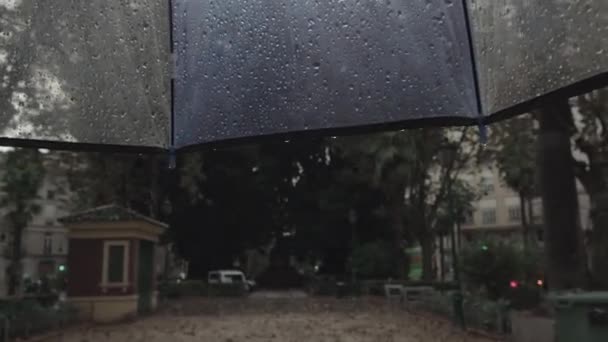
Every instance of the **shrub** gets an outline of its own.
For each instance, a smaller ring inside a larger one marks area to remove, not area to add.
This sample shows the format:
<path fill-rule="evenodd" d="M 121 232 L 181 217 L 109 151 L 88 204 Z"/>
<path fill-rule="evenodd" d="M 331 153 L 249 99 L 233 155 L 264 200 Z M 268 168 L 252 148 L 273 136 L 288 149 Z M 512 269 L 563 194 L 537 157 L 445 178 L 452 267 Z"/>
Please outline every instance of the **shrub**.
<path fill-rule="evenodd" d="M 527 310 L 535 308 L 539 306 L 542 301 L 542 294 L 543 290 L 535 284 L 529 283 L 523 283 L 516 288 L 510 289 L 506 297 L 510 303 L 510 307 L 517 310 Z"/>
<path fill-rule="evenodd" d="M 159 295 L 164 298 L 174 299 L 182 297 L 197 296 L 212 296 L 227 297 L 242 296 L 247 293 L 242 284 L 223 284 L 211 285 L 201 280 L 189 280 L 178 282 L 174 281 L 159 283 Z"/>
<path fill-rule="evenodd" d="M 525 278 L 525 262 L 521 252 L 512 246 L 502 244 L 486 243 L 481 243 L 469 246 L 463 250 L 461 260 L 462 264 L 461 268 L 466 281 L 475 287 L 482 288 L 486 291 L 490 299 L 505 298 L 509 290 L 510 282 L 514 280 L 519 280 Z"/>
<path fill-rule="evenodd" d="M 0 317 L 8 319 L 9 335 L 14 337 L 19 336 L 25 336 L 36 333 L 41 333 L 51 329 L 60 327 L 73 322 L 77 319 L 77 313 L 76 309 L 65 303 L 58 303 L 51 307 L 44 307 L 34 298 L 30 299 L 24 299 L 16 301 L 4 301 L 0 302 Z"/>
<path fill-rule="evenodd" d="M 394 247 L 389 243 L 385 241 L 376 241 L 374 242 L 366 243 L 354 249 L 350 258 L 350 267 L 356 270 L 357 275 L 366 278 L 386 278 L 394 276 L 399 258 L 396 257 Z"/>

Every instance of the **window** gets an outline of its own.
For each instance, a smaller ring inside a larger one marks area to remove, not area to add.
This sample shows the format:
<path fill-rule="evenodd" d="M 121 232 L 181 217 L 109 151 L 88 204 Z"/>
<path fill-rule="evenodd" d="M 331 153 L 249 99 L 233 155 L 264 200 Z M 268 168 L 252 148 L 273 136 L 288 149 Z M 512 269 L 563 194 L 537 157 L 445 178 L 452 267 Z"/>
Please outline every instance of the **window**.
<path fill-rule="evenodd" d="M 496 209 L 494 208 L 485 208 L 487 209 L 482 209 L 482 224 L 492 224 L 496 223 Z"/>
<path fill-rule="evenodd" d="M 102 281 L 102 286 L 107 286 L 118 285 L 125 286 L 128 282 L 128 249 L 129 245 L 128 241 L 106 241 L 104 245 L 104 253 Z"/>
<path fill-rule="evenodd" d="M 520 206 L 510 206 L 508 209 L 508 217 L 510 222 L 520 222 L 521 220 L 521 211 Z"/>
<path fill-rule="evenodd" d="M 542 223 L 542 213 L 538 212 L 534 212 L 532 218 L 532 222 L 535 223 Z"/>
<path fill-rule="evenodd" d="M 244 277 L 241 275 L 228 275 L 228 278 L 234 283 L 239 283 L 244 282 Z"/>
<path fill-rule="evenodd" d="M 125 256 L 124 253 L 125 247 L 123 246 L 115 245 L 109 247 L 108 268 L 108 283 L 120 283 L 124 281 L 123 275 L 124 271 L 124 260 Z"/>
<path fill-rule="evenodd" d="M 55 197 L 55 191 L 51 190 L 48 190 L 47 193 L 46 198 L 49 200 L 53 200 Z"/>
<path fill-rule="evenodd" d="M 51 233 L 48 232 L 44 234 L 43 243 L 43 253 L 44 255 L 48 255 L 52 254 L 52 237 Z"/>

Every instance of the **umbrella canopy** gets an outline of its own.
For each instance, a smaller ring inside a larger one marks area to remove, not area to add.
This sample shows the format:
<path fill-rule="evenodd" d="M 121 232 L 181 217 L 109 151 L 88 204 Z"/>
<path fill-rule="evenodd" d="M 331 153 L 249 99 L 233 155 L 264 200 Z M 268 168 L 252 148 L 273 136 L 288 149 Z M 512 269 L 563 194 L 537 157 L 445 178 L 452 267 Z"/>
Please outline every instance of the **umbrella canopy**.
<path fill-rule="evenodd" d="M 112 146 L 159 149 L 180 148 L 236 139 L 303 132 L 331 132 L 417 125 L 469 124 L 490 121 L 529 110 L 552 96 L 570 96 L 608 83 L 608 2 L 601 0 L 444 0 L 438 1 L 390 0 L 186 0 L 70 1 L 1 0 L 0 11 L 0 144 L 47 146 L 75 143 L 77 148 Z"/>

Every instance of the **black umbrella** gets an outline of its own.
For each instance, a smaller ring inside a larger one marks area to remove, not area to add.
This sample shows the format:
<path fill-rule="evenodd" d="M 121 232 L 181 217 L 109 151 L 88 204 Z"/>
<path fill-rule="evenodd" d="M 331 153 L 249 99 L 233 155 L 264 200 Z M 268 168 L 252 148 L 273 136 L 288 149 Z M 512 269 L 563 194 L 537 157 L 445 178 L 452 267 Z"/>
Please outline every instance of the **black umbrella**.
<path fill-rule="evenodd" d="M 12 0 L 0 3 L 0 144 L 84 148 L 117 147 L 124 149 L 172 149 L 252 137 L 319 132 L 329 134 L 389 127 L 396 128 L 424 125 L 481 124 L 529 110 L 554 97 L 568 97 L 608 84 L 608 2 L 604 0 L 435 0 L 187 0 L 125 1 L 109 0 L 69 1 Z"/>

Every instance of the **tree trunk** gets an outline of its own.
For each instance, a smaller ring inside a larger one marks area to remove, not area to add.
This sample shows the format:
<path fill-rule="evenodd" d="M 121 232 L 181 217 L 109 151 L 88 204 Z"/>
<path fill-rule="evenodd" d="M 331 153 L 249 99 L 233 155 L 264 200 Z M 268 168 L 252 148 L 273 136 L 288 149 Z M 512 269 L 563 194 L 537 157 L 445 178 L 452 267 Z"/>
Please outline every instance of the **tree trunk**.
<path fill-rule="evenodd" d="M 23 228 L 19 225 L 14 224 L 13 233 L 13 238 L 11 248 L 11 259 L 9 270 L 8 295 L 11 296 L 17 295 L 19 291 L 21 283 L 21 273 L 22 264 L 21 266 L 22 252 L 21 254 Z"/>
<path fill-rule="evenodd" d="M 440 263 L 440 279 L 443 283 L 445 276 L 445 260 L 444 253 L 445 255 L 444 246 L 444 238 L 441 234 L 439 237 L 439 243 Z"/>
<path fill-rule="evenodd" d="M 534 220 L 533 201 L 533 199 L 531 195 L 530 197 L 528 197 L 526 201 L 527 207 L 528 216 L 529 220 L 529 226 L 532 227 L 533 227 L 535 223 Z"/>
<path fill-rule="evenodd" d="M 422 262 L 423 272 L 422 276 L 424 281 L 429 281 L 434 279 L 433 266 L 433 238 L 431 234 L 428 233 L 423 235 L 420 241 L 422 252 Z"/>
<path fill-rule="evenodd" d="M 567 100 L 561 100 L 543 108 L 539 115 L 540 127 L 538 163 L 539 161 L 541 195 L 544 209 L 545 239 L 545 247 L 548 285 L 553 289 L 564 289 L 581 288 L 585 282 L 582 244 L 575 179 L 574 167 L 571 156 L 570 139 L 570 131 L 572 123 L 572 117 Z"/>
<path fill-rule="evenodd" d="M 527 253 L 529 249 L 529 226 L 528 221 L 526 215 L 525 196 L 523 192 L 519 192 L 520 207 L 520 211 L 522 230 L 522 237 L 523 247 L 524 253 Z"/>
<path fill-rule="evenodd" d="M 397 258 L 397 268 L 395 273 L 398 279 L 406 279 L 407 275 L 406 268 L 408 264 L 402 242 L 404 237 L 403 232 L 403 203 L 397 201 L 397 203 L 392 206 L 391 210 L 393 231 L 394 237 L 393 236 L 394 244 L 395 254 Z"/>
<path fill-rule="evenodd" d="M 590 241 L 591 253 L 591 265 L 592 285 L 594 289 L 601 290 L 608 290 L 608 201 L 608 192 L 603 193 L 595 195 L 591 197 L 592 209 L 593 207 L 591 216 L 593 229 Z"/>
<path fill-rule="evenodd" d="M 604 153 L 600 153 L 598 149 L 590 148 L 583 148 L 590 162 L 588 170 L 586 164 L 583 168 L 579 163 L 577 176 L 589 196 L 591 207 L 591 235 L 587 237 L 585 244 L 588 248 L 589 254 L 586 258 L 589 262 L 591 286 L 594 289 L 608 290 L 608 252 L 607 245 L 608 247 L 608 188 L 606 182 L 605 171 L 608 164 L 605 158 Z M 578 142 L 580 148 L 582 144 Z"/>

